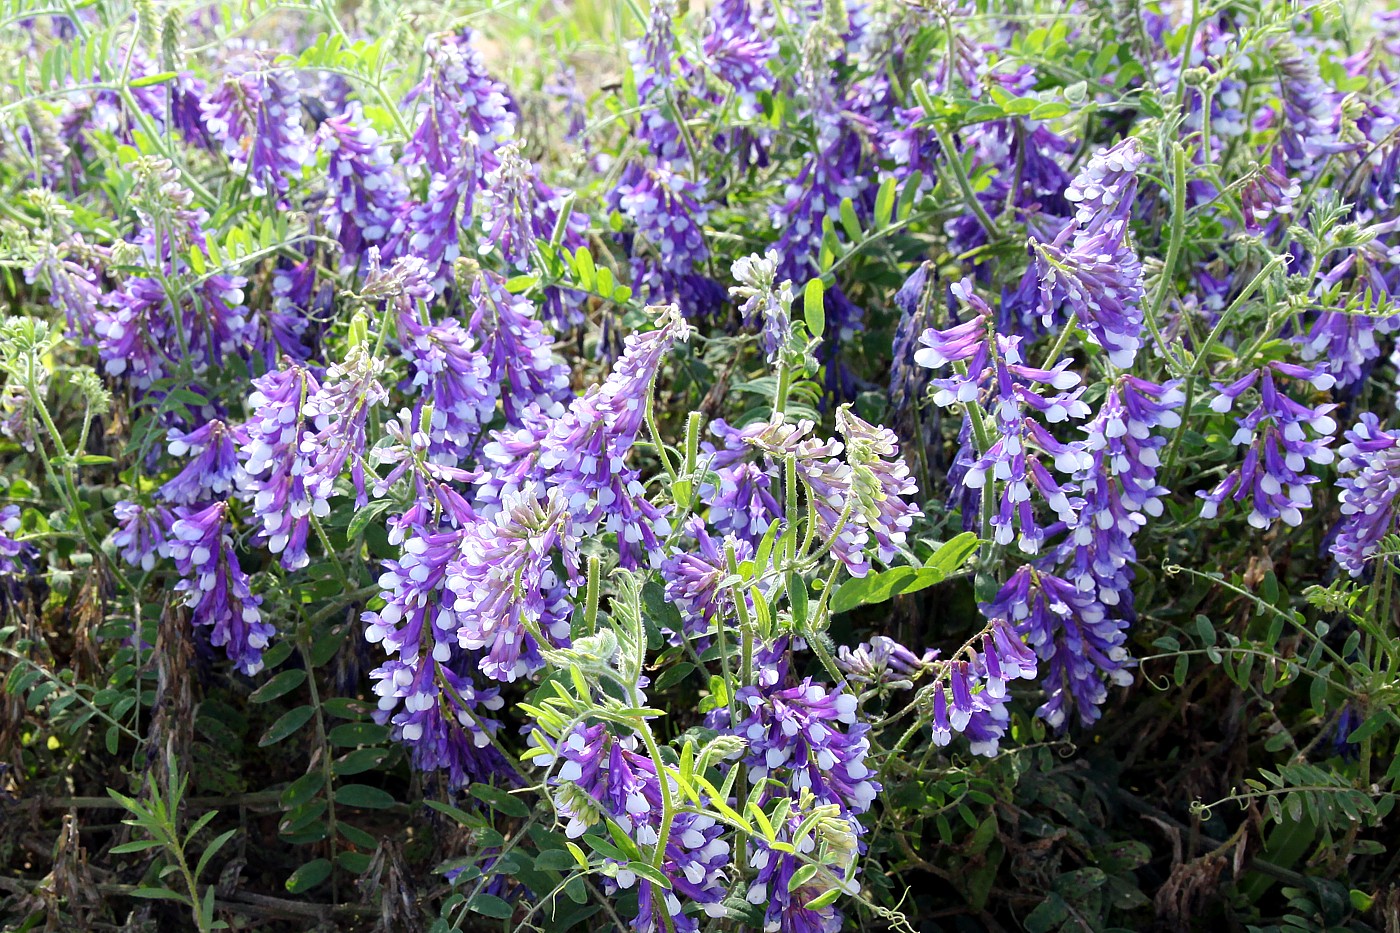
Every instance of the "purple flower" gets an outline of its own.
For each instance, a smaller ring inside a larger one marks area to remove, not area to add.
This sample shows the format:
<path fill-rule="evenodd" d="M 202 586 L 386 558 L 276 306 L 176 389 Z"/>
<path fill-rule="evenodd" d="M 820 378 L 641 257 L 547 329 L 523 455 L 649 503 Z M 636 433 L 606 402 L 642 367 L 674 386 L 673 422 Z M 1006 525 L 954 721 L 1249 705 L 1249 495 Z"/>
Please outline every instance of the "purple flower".
<path fill-rule="evenodd" d="M 578 543 L 563 496 L 555 489 L 543 502 L 529 484 L 516 495 L 504 498 L 495 514 L 466 527 L 460 551 L 448 569 L 446 588 L 452 592 L 457 641 L 462 648 L 482 652 L 478 667 L 490 678 L 510 682 L 533 672 L 542 664 L 537 638 L 544 637 L 552 647 L 568 645 L 572 605 L 568 594 L 577 583 L 579 562 Z M 556 558 L 561 561 L 567 580 L 561 580 L 555 569 Z"/>
<path fill-rule="evenodd" d="M 459 205 L 463 217 L 471 217 L 473 190 L 466 168 L 455 168 L 446 173 L 434 173 L 430 181 L 427 199 L 423 202 L 410 201 L 402 207 L 394 223 L 392 235 L 384 250 L 385 257 L 413 257 L 422 262 L 434 289 L 441 291 L 450 283 L 450 266 L 460 255 L 460 236 Z"/>
<path fill-rule="evenodd" d="M 809 678 L 794 686 L 782 689 L 759 686 L 742 688 L 737 694 L 738 704 L 747 714 L 734 731 L 749 741 L 745 760 L 751 785 L 757 786 L 770 777 L 795 790 L 808 790 L 819 802 L 840 805 L 843 813 L 862 814 L 870 808 L 880 787 L 866 761 L 869 751 L 868 726 L 856 720 L 856 698 L 848 693 L 830 692 Z"/>
<path fill-rule="evenodd" d="M 472 164 L 480 171 L 479 159 L 468 148 L 490 153 L 515 133 L 516 117 L 504 86 L 490 76 L 474 43 L 475 34 L 470 28 L 464 28 L 458 32 L 433 35 L 426 42 L 427 69 L 421 81 L 406 97 L 405 103 L 421 102 L 422 118 L 404 149 L 403 160 L 408 166 L 423 166 L 435 175 L 446 175 Z M 481 174 L 474 174 L 467 180 L 472 189 L 480 182 Z"/>
<path fill-rule="evenodd" d="M 268 190 L 285 195 L 292 180 L 310 160 L 311 146 L 303 129 L 299 85 L 292 71 L 272 67 L 263 59 L 251 57 L 228 70 L 222 83 L 212 89 L 201 103 L 205 129 L 229 158 L 232 170 L 237 174 L 248 176 L 252 193 L 261 194 Z"/>
<path fill-rule="evenodd" d="M 1333 554 L 1339 565 L 1354 577 L 1362 575 L 1366 563 L 1379 550 L 1383 538 L 1395 529 L 1397 495 L 1400 491 L 1400 437 L 1395 432 L 1383 430 L 1377 417 L 1369 412 L 1362 412 L 1358 423 L 1343 435 L 1346 442 L 1339 450 L 1341 458 L 1338 464 L 1341 518 Z"/>
<path fill-rule="evenodd" d="M 1275 374 L 1308 383 L 1321 391 L 1333 387 L 1335 379 L 1320 369 L 1275 362 L 1253 371 L 1230 385 L 1213 384 L 1219 394 L 1211 403 L 1212 410 L 1226 414 L 1245 391 L 1259 384 L 1259 402 L 1251 412 L 1236 419 L 1238 428 L 1230 443 L 1249 445 L 1243 461 L 1209 492 L 1202 490 L 1196 494 L 1204 500 L 1201 516 L 1214 519 L 1224 501 L 1251 502 L 1248 523 L 1263 530 L 1280 518 L 1289 526 L 1301 525 L 1303 509 L 1312 507 L 1310 487 L 1318 478 L 1304 472 L 1308 463 L 1327 464 L 1335 458 L 1329 447 L 1337 425 L 1329 414 L 1337 407 L 1332 403 L 1310 407 L 1296 402 L 1276 386 Z"/>
<path fill-rule="evenodd" d="M 1105 681 L 1120 685 L 1131 685 L 1130 660 L 1126 648 L 1126 623 L 1109 615 L 1097 600 L 1068 581 L 1023 565 L 1008 579 L 991 602 L 981 607 L 986 618 L 1012 627 L 1034 651 L 1042 665 L 1042 685 L 1049 697 L 1036 713 L 1054 728 L 1063 726 L 1072 703 L 1083 725 L 1090 726 L 1100 717 L 1099 705 L 1108 697 Z"/>
<path fill-rule="evenodd" d="M 629 335 L 622 357 L 606 380 L 573 400 L 564 416 L 550 421 L 538 416 L 523 419 L 523 427 L 499 433 L 484 449 L 485 460 L 495 466 L 494 488 L 482 489 L 481 499 L 499 501 L 509 491 L 534 482 L 540 494 L 556 486 L 561 491 L 579 535 L 617 533 L 623 566 L 636 567 L 641 556 L 660 562 L 662 540 L 671 532 L 662 512 L 647 499 L 637 471 L 626 466 L 627 457 L 642 428 L 649 397 L 662 360 L 676 342 L 687 339 L 691 330 L 674 305 L 661 311 L 657 330 Z"/>
<path fill-rule="evenodd" d="M 523 143 L 516 141 L 504 145 L 498 153 L 499 165 L 486 175 L 479 199 L 480 227 L 484 235 L 479 250 L 483 256 L 497 251 L 513 269 L 524 272 L 533 269 L 537 240 L 550 241 L 570 193 L 566 190 L 555 190 L 541 179 L 537 168 L 522 156 Z M 587 218 L 581 213 L 571 213 L 565 224 L 561 245 L 571 251 L 586 245 Z"/>
<path fill-rule="evenodd" d="M 1082 445 L 1061 442 L 1040 421 L 1054 424 L 1088 415 L 1077 375 L 1067 370 L 1068 360 L 1062 360 L 1049 369 L 1032 367 L 1021 361 L 1020 338 L 995 334 L 991 309 L 971 289 L 970 280 L 955 285 L 952 292 L 975 311 L 973 319 L 941 331 L 930 329 L 920 338 L 925 347 L 915 354 L 917 364 L 938 369 L 952 362 L 965 362 L 966 374 L 932 380 L 935 403 L 943 406 L 976 401 L 994 417 L 983 420 L 987 450 L 967 449 L 976 440 L 970 428 L 957 459 L 957 473 L 964 488 L 981 491 L 991 483 L 995 510 L 988 518 L 999 544 L 1010 544 L 1014 539 L 1025 553 L 1036 553 L 1058 525 L 1043 526 L 1035 514 L 1036 496 L 1053 510 L 1059 523 L 1072 523 L 1081 501 L 1074 497 L 1075 486 L 1057 479 L 1044 462 L 1048 459 L 1059 473 L 1072 475 L 1086 464 Z"/>
<path fill-rule="evenodd" d="M 148 572 L 153 569 L 157 557 L 162 551 L 166 542 L 166 533 L 172 526 L 174 518 L 170 510 L 161 506 L 145 507 L 129 501 L 120 501 L 114 507 L 114 515 L 119 525 L 113 533 L 112 542 L 128 564 Z"/>
<path fill-rule="evenodd" d="M 1065 190 L 1064 198 L 1075 205 L 1075 221 L 1085 233 L 1094 234 L 1110 219 L 1127 219 L 1137 187 L 1137 171 L 1147 159 L 1136 138 L 1128 138 L 1110 148 L 1099 148 Z"/>
<path fill-rule="evenodd" d="M 323 517 L 329 514 L 329 501 L 311 496 L 304 479 L 311 464 L 301 451 L 310 426 L 303 411 L 305 401 L 318 393 L 319 385 L 312 373 L 297 365 L 284 370 L 271 372 L 254 380 L 247 406 L 252 415 L 244 427 L 247 439 L 240 453 L 244 461 L 243 496 L 251 500 L 253 514 L 260 526 L 257 533 L 273 554 L 279 554 L 282 567 L 292 571 L 308 564 L 306 546 L 312 514 Z"/>
<path fill-rule="evenodd" d="M 779 284 L 776 279 L 776 272 L 781 259 L 775 250 L 769 250 L 765 256 L 751 255 L 735 260 L 730 273 L 739 284 L 729 288 L 731 297 L 744 299 L 739 309 L 746 326 L 760 328 L 762 348 L 769 363 L 776 363 L 783 347 L 789 338 L 791 326 L 791 309 L 794 299 L 791 281 L 785 280 Z"/>
<path fill-rule="evenodd" d="M 188 434 L 172 427 L 168 433 L 168 451 L 174 457 L 191 457 L 190 461 L 181 472 L 161 486 L 160 495 L 165 501 L 178 505 L 192 505 L 215 498 L 226 498 L 245 483 L 244 470 L 238 459 L 238 445 L 247 443 L 247 438 L 241 426 L 229 426 L 220 420 L 213 420 Z"/>
<path fill-rule="evenodd" d="M 787 822 L 777 828 L 777 841 L 786 842 L 792 851 L 770 846 L 759 836 L 750 844 L 749 863 L 758 872 L 745 895 L 747 902 L 764 908 L 764 930 L 776 933 L 836 933 L 843 928 L 843 916 L 830 904 L 811 906 L 830 889 L 837 888 L 848 894 L 859 893 L 859 883 L 855 880 L 860 824 L 827 805 L 817 804 L 807 796 L 798 799 Z M 804 880 L 797 873 L 814 862 L 819 869 Z"/>
<path fill-rule="evenodd" d="M 472 338 L 454 317 L 439 322 L 421 323 L 418 313 L 406 312 L 399 316 L 399 331 L 403 354 L 410 364 L 411 386 L 419 392 L 422 403 L 432 404 L 429 452 L 436 458 L 445 458 L 445 462 L 458 463 L 469 457 L 482 430 L 493 418 L 500 389 L 497 381 L 493 380 L 489 360 L 476 346 Z"/>
<path fill-rule="evenodd" d="M 703 193 L 701 185 L 674 171 L 669 163 L 659 163 L 652 167 L 633 162 L 624 172 L 612 197 L 613 204 L 655 251 L 662 271 L 681 273 L 690 272 L 696 263 L 703 262 L 710 256 L 703 230 L 708 211 L 700 204 Z"/>
<path fill-rule="evenodd" d="M 321 213 L 328 232 L 342 246 L 342 267 L 356 269 L 367 247 L 386 245 L 397 217 L 408 199 L 407 186 L 394 168 L 390 152 L 367 122 L 361 109 L 356 105 L 341 116 L 327 119 L 322 123 L 316 139 L 320 149 L 328 155 L 327 173 L 330 189 Z"/>
<path fill-rule="evenodd" d="M 565 404 L 573 398 L 568 367 L 553 350 L 553 343 L 536 315 L 536 309 L 525 296 L 511 294 L 506 288 L 504 280 L 494 273 L 483 271 L 473 281 L 469 302 L 472 311 L 467 330 L 479 343 L 481 356 L 487 361 L 490 382 L 498 386 L 507 424 L 522 425 L 527 411 L 535 410 L 547 418 L 557 418 L 565 412 Z"/>
<path fill-rule="evenodd" d="M 1040 286 L 1040 306 L 1045 326 L 1049 327 L 1056 316 L 1072 315 L 1107 354 L 1111 363 L 1121 368 L 1130 367 L 1142 341 L 1143 321 L 1141 303 L 1144 297 L 1142 269 L 1135 252 L 1127 241 L 1127 220 L 1122 217 L 1115 217 L 1083 231 L 1067 229 L 1050 244 L 1033 243 Z"/>
<path fill-rule="evenodd" d="M 352 348 L 345 361 L 329 366 L 324 380 L 316 390 L 307 396 L 301 412 L 310 426 L 301 436 L 299 451 L 306 461 L 305 473 L 301 476 L 307 498 L 314 502 L 324 502 L 334 495 L 334 482 L 349 468 L 357 497 L 357 508 L 366 502 L 363 458 L 366 442 L 366 426 L 369 410 L 387 400 L 387 393 L 377 380 L 384 366 L 364 345 Z"/>
<path fill-rule="evenodd" d="M 1294 202 L 1301 196 L 1301 187 L 1297 181 L 1288 177 L 1282 151 L 1275 148 L 1269 163 L 1260 167 L 1258 176 L 1248 183 L 1241 194 L 1241 206 L 1245 219 L 1245 227 L 1250 233 L 1261 234 L 1271 230 L 1277 225 L 1279 217 L 1291 214 Z"/>
<path fill-rule="evenodd" d="M 241 672 L 251 676 L 263 668 L 262 653 L 275 631 L 273 626 L 263 621 L 259 609 L 261 598 L 251 593 L 248 576 L 242 569 L 234 552 L 226 502 L 217 502 L 205 507 L 178 507 L 162 552 L 174 559 L 178 571 L 183 578 L 175 587 L 191 610 L 193 625 L 211 628 L 210 638 L 213 646 L 222 647 Z"/>
<path fill-rule="evenodd" d="M 718 584 L 729 575 L 725 546 L 734 549 L 736 562 L 753 558 L 753 546 L 747 541 L 730 536 L 718 542 L 709 533 L 703 519 L 693 515 L 685 524 L 685 531 L 694 541 L 694 550 L 677 550 L 660 564 L 660 572 L 668 599 L 679 611 L 684 624 L 684 633 L 669 633 L 678 638 L 705 639 L 704 644 L 708 646 L 708 636 L 716 624 L 731 624 L 724 620 L 733 616 L 733 596 Z"/>
<path fill-rule="evenodd" d="M 420 528 L 404 541 L 399 559 L 386 561 L 379 580 L 384 607 L 363 614 L 366 641 L 381 645 L 390 658 L 370 675 L 379 700 L 375 720 L 393 725 L 394 738 L 406 746 L 419 770 L 447 770 L 449 783 L 455 787 L 507 771 L 504 761 L 491 745 L 490 736 L 499 725 L 482 713 L 501 709 L 503 702 L 495 689 L 481 689 L 461 670 L 468 660 L 457 645 L 453 595 L 446 587 L 450 565 L 461 554 L 464 532 L 460 529 L 437 531 Z"/>
<path fill-rule="evenodd" d="M 927 649 L 923 655 L 916 655 L 907 647 L 886 636 L 875 636 L 868 642 L 862 643 L 853 649 L 843 644 L 837 648 L 836 665 L 846 677 L 847 682 L 861 686 L 875 687 L 893 680 L 906 681 L 915 679 L 923 673 L 932 671 L 938 652 L 934 649 Z"/>
<path fill-rule="evenodd" d="M 0 508 L 0 576 L 8 576 L 21 572 L 21 559 L 32 549 L 32 545 L 15 540 L 22 527 L 21 511 L 19 505 L 7 505 Z"/>
<path fill-rule="evenodd" d="M 1090 464 L 1075 476 L 1084 503 L 1071 526 L 1063 550 L 1071 561 L 1067 574 L 1084 592 L 1096 593 L 1101 603 L 1127 613 L 1132 605 L 1131 566 L 1137 559 L 1131 539 L 1138 529 L 1163 512 L 1160 498 L 1169 491 L 1157 483 L 1159 453 L 1167 438 L 1153 430 L 1178 426 L 1184 397 L 1177 382 L 1158 385 L 1124 374 L 1111 386 L 1095 418 L 1085 427 Z"/>
<path fill-rule="evenodd" d="M 846 444 L 846 459 L 852 470 L 852 484 L 859 521 L 868 528 L 874 541 L 878 558 L 888 565 L 904 548 L 904 543 L 915 518 L 923 513 L 905 498 L 918 495 L 917 485 L 909 474 L 908 465 L 900 458 L 897 436 L 887 428 L 873 425 L 856 416 L 847 404 L 836 411 L 836 425 Z"/>

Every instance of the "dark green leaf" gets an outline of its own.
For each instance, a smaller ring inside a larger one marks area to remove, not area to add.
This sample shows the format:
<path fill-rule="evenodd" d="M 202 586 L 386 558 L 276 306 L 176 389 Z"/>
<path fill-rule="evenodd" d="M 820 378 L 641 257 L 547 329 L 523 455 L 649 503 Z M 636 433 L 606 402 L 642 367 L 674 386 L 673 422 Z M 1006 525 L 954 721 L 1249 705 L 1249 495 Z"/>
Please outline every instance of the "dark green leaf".
<path fill-rule="evenodd" d="M 267 731 L 259 741 L 259 747 L 266 747 L 277 743 L 289 737 L 303 727 L 314 715 L 314 708 L 307 705 L 292 709 L 279 718 Z"/>

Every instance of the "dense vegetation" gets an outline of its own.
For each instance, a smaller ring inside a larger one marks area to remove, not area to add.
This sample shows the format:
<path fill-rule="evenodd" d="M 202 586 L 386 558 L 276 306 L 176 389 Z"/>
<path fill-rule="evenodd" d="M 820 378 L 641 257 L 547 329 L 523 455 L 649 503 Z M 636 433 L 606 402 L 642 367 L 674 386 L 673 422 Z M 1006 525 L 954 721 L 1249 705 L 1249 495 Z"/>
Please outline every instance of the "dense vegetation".
<path fill-rule="evenodd" d="M 1361 3 L 720 0 L 708 6 L 527 2 L 0 0 L 0 686 L 0 925 L 17 930 L 283 930 L 1004 931 L 1188 929 L 1400 931 L 1393 809 L 1400 774 L 1396 522 L 1400 445 L 1392 290 L 1400 284 L 1400 16 Z"/>

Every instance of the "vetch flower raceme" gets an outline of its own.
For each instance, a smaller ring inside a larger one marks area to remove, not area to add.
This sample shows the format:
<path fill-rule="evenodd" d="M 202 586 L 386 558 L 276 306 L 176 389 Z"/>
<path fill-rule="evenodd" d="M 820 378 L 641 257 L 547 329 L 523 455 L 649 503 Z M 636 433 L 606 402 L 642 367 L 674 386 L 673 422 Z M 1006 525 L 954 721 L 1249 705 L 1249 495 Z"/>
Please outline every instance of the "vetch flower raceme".
<path fill-rule="evenodd" d="M 305 401 L 318 393 L 319 383 L 307 369 L 295 365 L 284 370 L 271 372 L 254 380 L 247 406 L 252 415 L 243 428 L 247 439 L 240 453 L 245 465 L 241 495 L 251 500 L 253 513 L 259 524 L 258 534 L 273 554 L 278 554 L 283 568 L 292 571 L 309 563 L 306 548 L 312 514 L 322 519 L 329 514 L 329 500 L 312 496 L 305 482 L 311 464 L 301 447 L 311 427 L 304 410 Z"/>
<path fill-rule="evenodd" d="M 1131 662 L 1126 649 L 1126 623 L 1108 614 L 1102 604 L 1065 579 L 1023 565 L 1008 579 L 991 602 L 981 606 L 986 618 L 1012 627 L 1034 651 L 1041 663 L 1042 685 L 1048 697 L 1036 713 L 1055 729 L 1064 726 L 1072 705 L 1083 725 L 1090 726 L 1100 717 L 1099 707 L 1108 696 L 1105 681 L 1123 686 L 1132 683 Z"/>
<path fill-rule="evenodd" d="M 173 558 L 182 579 L 175 587 L 191 610 L 193 625 L 211 628 L 210 639 L 214 646 L 223 648 L 241 672 L 251 676 L 263 668 L 262 654 L 275 632 L 274 626 L 262 620 L 260 609 L 261 598 L 251 592 L 248 575 L 243 571 L 234 550 L 226 502 L 217 502 L 202 508 L 178 507 L 162 552 Z"/>
<path fill-rule="evenodd" d="M 518 494 L 505 497 L 495 515 L 466 527 L 459 552 L 448 569 L 446 586 L 454 598 L 452 604 L 456 622 L 455 637 L 462 648 L 480 652 L 479 668 L 490 678 L 509 682 L 533 672 L 541 664 L 538 639 L 543 638 L 549 646 L 568 646 L 573 605 L 568 596 L 579 580 L 578 540 L 563 496 L 555 489 L 542 502 L 534 487 L 527 484 Z M 565 572 L 562 580 L 554 567 L 557 558 Z"/>
<path fill-rule="evenodd" d="M 1330 447 L 1337 424 L 1329 414 L 1337 407 L 1329 402 L 1310 407 L 1295 401 L 1276 385 L 1275 374 L 1326 391 L 1336 380 L 1320 369 L 1275 362 L 1255 370 L 1229 385 L 1213 384 L 1218 394 L 1211 404 L 1212 411 L 1227 413 L 1247 390 L 1259 384 L 1259 403 L 1250 412 L 1236 419 L 1238 429 L 1230 442 L 1248 445 L 1243 461 L 1212 489 L 1196 493 L 1204 500 L 1201 512 L 1203 518 L 1215 518 L 1226 499 L 1250 503 L 1249 524 L 1262 530 L 1280 519 L 1292 527 L 1302 523 L 1302 510 L 1312 507 L 1310 487 L 1318 478 L 1306 472 L 1308 462 L 1323 465 L 1333 462 L 1334 455 Z"/>
<path fill-rule="evenodd" d="M 1397 497 L 1400 493 L 1400 437 L 1395 432 L 1382 429 L 1378 417 L 1370 412 L 1363 412 L 1358 423 L 1344 434 L 1345 443 L 1339 448 L 1340 459 L 1338 463 L 1341 518 L 1333 554 L 1339 565 L 1354 577 L 1362 575 L 1380 547 L 1382 539 L 1396 529 Z"/>
<path fill-rule="evenodd" d="M 243 427 L 226 425 L 223 421 L 214 420 L 193 431 L 186 433 L 174 428 L 169 431 L 168 451 L 172 456 L 192 458 L 182 471 L 160 487 L 160 495 L 165 501 L 178 505 L 191 505 L 217 498 L 225 498 L 246 484 L 244 469 L 238 458 L 238 448 L 248 442 Z"/>

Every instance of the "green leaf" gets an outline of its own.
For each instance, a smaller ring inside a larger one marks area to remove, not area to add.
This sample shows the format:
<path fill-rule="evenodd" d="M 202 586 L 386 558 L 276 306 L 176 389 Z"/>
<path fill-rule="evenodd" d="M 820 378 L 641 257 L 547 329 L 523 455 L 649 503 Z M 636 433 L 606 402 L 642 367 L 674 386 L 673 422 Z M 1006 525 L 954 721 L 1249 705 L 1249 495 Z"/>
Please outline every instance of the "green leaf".
<path fill-rule="evenodd" d="M 575 858 L 572 853 L 564 849 L 551 849 L 540 853 L 535 859 L 534 866 L 539 871 L 564 871 L 572 869 L 575 865 Z"/>
<path fill-rule="evenodd" d="M 918 591 L 943 581 L 947 576 L 942 570 L 928 568 L 897 567 L 883 572 L 870 572 L 865 577 L 852 579 L 841 585 L 831 600 L 831 613 L 846 612 L 861 606 L 877 604 L 887 601 L 897 595 Z"/>
<path fill-rule="evenodd" d="M 147 87 L 168 82 L 178 77 L 178 73 L 173 71 L 168 71 L 148 75 L 133 79 L 129 83 L 129 87 L 134 89 Z"/>
<path fill-rule="evenodd" d="M 284 810 L 292 810 L 311 800 L 322 788 L 325 783 L 324 774 L 318 770 L 306 774 L 291 783 L 282 793 L 279 798 L 280 804 Z"/>
<path fill-rule="evenodd" d="M 496 896 L 484 893 L 477 893 L 466 902 L 469 910 L 492 918 L 505 920 L 510 918 L 515 911 L 508 902 Z"/>
<path fill-rule="evenodd" d="M 267 747 L 282 741 L 301 729 L 314 715 L 314 707 L 307 705 L 292 709 L 276 720 L 259 741 L 259 747 Z"/>
<path fill-rule="evenodd" d="M 298 868 L 285 882 L 286 889 L 292 893 L 300 893 L 311 889 L 322 883 L 331 875 L 332 865 L 328 858 L 318 858 L 307 863 Z"/>
<path fill-rule="evenodd" d="M 973 532 L 962 532 L 940 546 L 924 565 L 925 569 L 941 570 L 946 576 L 959 571 L 982 543 Z"/>
<path fill-rule="evenodd" d="M 373 769 L 383 762 L 388 756 L 388 750 L 377 748 L 362 748 L 350 752 L 333 762 L 333 771 L 337 777 L 344 777 L 362 773 Z"/>
<path fill-rule="evenodd" d="M 160 899 L 176 901 L 189 904 L 188 896 L 166 888 L 141 887 L 131 892 L 132 896 L 145 899 Z"/>
<path fill-rule="evenodd" d="M 1071 112 L 1069 105 L 1056 101 L 1050 101 L 1037 105 L 1029 114 L 1030 118 L 1036 120 L 1046 120 L 1058 118 Z"/>
<path fill-rule="evenodd" d="M 518 798 L 499 788 L 477 782 L 470 787 L 470 794 L 506 816 L 523 819 L 529 816 L 529 809 L 525 803 Z"/>
<path fill-rule="evenodd" d="M 356 511 L 347 528 L 346 534 L 349 541 L 356 541 L 364 531 L 375 518 L 389 508 L 392 501 L 386 498 L 372 501 Z"/>
<path fill-rule="evenodd" d="M 839 213 L 842 226 L 848 238 L 854 242 L 861 240 L 863 236 L 863 231 L 851 200 L 848 196 L 840 202 Z"/>
<path fill-rule="evenodd" d="M 662 672 L 655 681 L 655 690 L 663 691 L 683 681 L 696 667 L 692 662 L 680 662 Z"/>
<path fill-rule="evenodd" d="M 875 229 L 881 229 L 889 224 L 894 210 L 896 195 L 896 183 L 894 177 L 888 177 L 881 184 L 876 196 L 873 221 Z"/>
<path fill-rule="evenodd" d="M 819 866 L 814 864 L 807 864 L 795 871 L 789 879 L 786 890 L 790 893 L 796 891 L 811 880 L 817 873 Z"/>
<path fill-rule="evenodd" d="M 336 790 L 335 797 L 336 803 L 347 806 L 368 809 L 387 809 L 393 807 L 396 803 L 395 798 L 386 791 L 372 786 L 360 784 L 348 784 L 340 787 Z"/>
<path fill-rule="evenodd" d="M 387 738 L 387 728 L 374 723 L 359 722 L 357 723 L 344 723 L 333 728 L 329 734 L 329 740 L 332 745 L 343 747 L 379 744 Z"/>
<path fill-rule="evenodd" d="M 109 851 L 113 854 L 125 854 L 143 851 L 161 846 L 162 842 L 155 840 L 137 840 L 112 847 Z"/>
<path fill-rule="evenodd" d="M 804 299 L 803 304 L 804 319 L 810 332 L 817 338 L 822 338 L 825 329 L 824 294 L 825 285 L 820 278 L 809 280 L 803 292 Z"/>
<path fill-rule="evenodd" d="M 813 899 L 806 904 L 806 909 L 814 911 L 819 910 L 835 902 L 840 896 L 842 892 L 837 888 L 833 888 L 824 892 Z"/>
<path fill-rule="evenodd" d="M 627 869 L 639 876 L 645 878 L 653 884 L 663 889 L 669 890 L 672 886 L 670 880 L 660 871 L 653 866 L 644 862 L 633 860 L 626 865 Z"/>
<path fill-rule="evenodd" d="M 256 704 L 266 703 L 279 698 L 300 686 L 306 679 L 305 670 L 295 669 L 281 672 L 275 675 L 253 692 L 249 697 L 250 702 Z"/>

